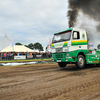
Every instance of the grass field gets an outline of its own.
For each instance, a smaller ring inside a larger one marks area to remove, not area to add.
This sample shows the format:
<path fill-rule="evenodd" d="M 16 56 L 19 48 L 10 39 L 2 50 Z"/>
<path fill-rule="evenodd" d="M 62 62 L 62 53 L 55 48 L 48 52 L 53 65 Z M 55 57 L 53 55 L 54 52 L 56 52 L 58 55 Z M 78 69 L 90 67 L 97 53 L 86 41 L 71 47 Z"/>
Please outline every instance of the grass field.
<path fill-rule="evenodd" d="M 48 59 L 31 59 L 19 60 L 5 60 L 7 61 L 3 60 L 5 61 L 0 61 L 0 63 L 4 63 L 11 62 L 29 62 L 42 61 L 47 61 L 52 59 L 50 58 Z"/>

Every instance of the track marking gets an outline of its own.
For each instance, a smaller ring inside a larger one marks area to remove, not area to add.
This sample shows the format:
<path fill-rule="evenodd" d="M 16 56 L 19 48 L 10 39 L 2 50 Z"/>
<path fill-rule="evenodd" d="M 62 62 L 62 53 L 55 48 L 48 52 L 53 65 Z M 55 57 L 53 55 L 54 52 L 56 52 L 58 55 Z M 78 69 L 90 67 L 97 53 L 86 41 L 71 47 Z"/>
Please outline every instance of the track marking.
<path fill-rule="evenodd" d="M 93 96 L 100 94 L 100 90 L 99 92 L 97 92 L 91 95 L 88 95 L 79 99 L 79 100 L 83 100 L 88 99 Z"/>
<path fill-rule="evenodd" d="M 33 80 L 24 81 L 20 82 L 9 83 L 8 85 L 8 83 L 6 84 L 0 85 L 0 88 L 12 86 L 25 83 L 32 82 L 34 82 L 34 78 Z M 26 74 L 31 73 L 29 74 L 39 72 L 44 72 L 56 70 L 59 70 L 61 68 L 57 68 L 55 69 L 49 69 L 36 71 L 27 72 L 21 72 L 21 74 L 25 74 L 26 73 Z"/>
<path fill-rule="evenodd" d="M 25 72 L 21 72 L 21 74 L 24 73 L 30 73 L 43 72 L 48 71 L 59 70 L 61 68 L 51 68 L 53 69 L 48 69 L 40 70 L 42 69 L 35 71 Z"/>

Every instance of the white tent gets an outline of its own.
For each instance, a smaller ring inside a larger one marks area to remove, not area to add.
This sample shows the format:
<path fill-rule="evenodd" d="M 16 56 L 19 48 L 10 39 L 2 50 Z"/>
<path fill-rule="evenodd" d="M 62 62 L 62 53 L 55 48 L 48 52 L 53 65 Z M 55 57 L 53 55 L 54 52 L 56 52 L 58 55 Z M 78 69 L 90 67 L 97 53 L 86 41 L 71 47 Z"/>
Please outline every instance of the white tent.
<path fill-rule="evenodd" d="M 23 45 L 14 45 L 13 47 L 9 46 L 6 48 L 0 51 L 1 52 L 35 52 L 35 51 L 28 48 Z"/>
<path fill-rule="evenodd" d="M 7 38 L 6 33 L 4 37 L 1 41 L 0 39 L 0 50 L 2 50 L 10 45 L 10 41 L 8 37 Z"/>

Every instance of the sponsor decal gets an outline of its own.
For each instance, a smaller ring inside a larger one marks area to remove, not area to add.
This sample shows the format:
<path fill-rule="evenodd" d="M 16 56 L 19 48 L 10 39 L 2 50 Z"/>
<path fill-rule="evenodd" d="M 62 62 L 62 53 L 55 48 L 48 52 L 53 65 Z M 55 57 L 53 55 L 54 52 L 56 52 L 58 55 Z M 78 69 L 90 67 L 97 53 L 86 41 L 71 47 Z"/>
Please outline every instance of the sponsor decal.
<path fill-rule="evenodd" d="M 69 44 L 68 43 L 66 40 L 64 43 L 54 44 L 52 44 L 53 49 L 55 47 L 65 47 Z"/>
<path fill-rule="evenodd" d="M 65 41 L 63 47 L 67 46 L 68 44 L 67 40 L 66 43 Z"/>
<path fill-rule="evenodd" d="M 82 37 L 82 39 L 85 39 L 85 34 L 83 32 Z"/>
<path fill-rule="evenodd" d="M 33 58 L 33 55 L 27 55 L 27 58 Z"/>
<path fill-rule="evenodd" d="M 63 46 L 63 44 L 56 44 L 54 45 L 55 47 L 59 46 Z"/>
<path fill-rule="evenodd" d="M 87 62 L 92 63 L 92 61 L 89 61 Z"/>
<path fill-rule="evenodd" d="M 75 41 L 71 41 L 71 45 L 73 46 L 80 45 L 87 45 L 87 40 L 73 40 Z"/>
<path fill-rule="evenodd" d="M 36 55 L 36 57 L 42 57 L 42 55 Z"/>
<path fill-rule="evenodd" d="M 92 54 L 96 54 L 96 51 L 92 51 Z"/>
<path fill-rule="evenodd" d="M 52 44 L 52 47 L 54 47 L 54 44 Z"/>
<path fill-rule="evenodd" d="M 26 59 L 26 56 L 14 56 L 14 59 Z"/>
<path fill-rule="evenodd" d="M 99 61 L 92 61 L 92 63 L 99 63 Z"/>

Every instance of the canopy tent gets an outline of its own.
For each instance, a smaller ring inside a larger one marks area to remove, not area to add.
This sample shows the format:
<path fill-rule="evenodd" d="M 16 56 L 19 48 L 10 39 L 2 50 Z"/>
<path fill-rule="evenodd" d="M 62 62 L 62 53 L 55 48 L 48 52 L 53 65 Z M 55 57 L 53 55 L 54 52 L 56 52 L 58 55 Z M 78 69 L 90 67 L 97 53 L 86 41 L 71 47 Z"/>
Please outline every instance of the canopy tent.
<path fill-rule="evenodd" d="M 14 45 L 13 47 L 9 46 L 2 50 L 0 52 L 35 52 L 35 51 L 28 48 L 23 45 Z"/>
<path fill-rule="evenodd" d="M 1 41 L 0 39 L 0 50 L 2 50 L 10 45 L 10 41 L 8 37 L 7 38 L 6 33 L 4 37 Z"/>

